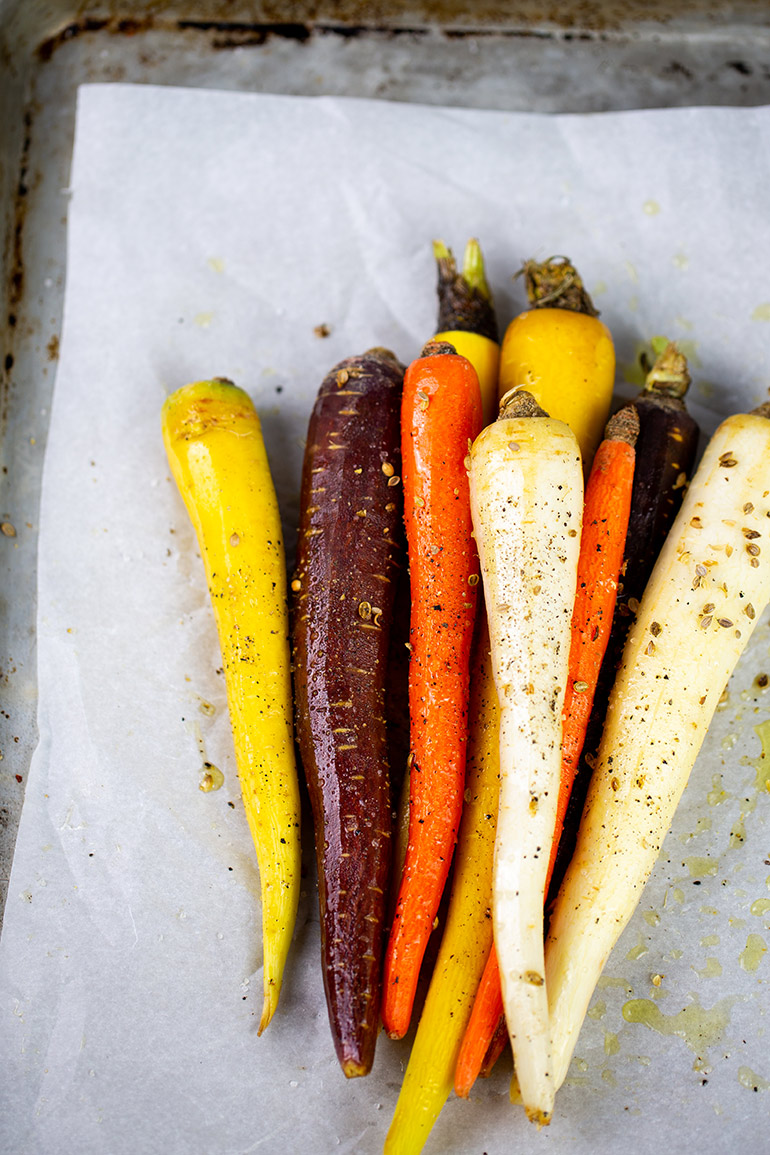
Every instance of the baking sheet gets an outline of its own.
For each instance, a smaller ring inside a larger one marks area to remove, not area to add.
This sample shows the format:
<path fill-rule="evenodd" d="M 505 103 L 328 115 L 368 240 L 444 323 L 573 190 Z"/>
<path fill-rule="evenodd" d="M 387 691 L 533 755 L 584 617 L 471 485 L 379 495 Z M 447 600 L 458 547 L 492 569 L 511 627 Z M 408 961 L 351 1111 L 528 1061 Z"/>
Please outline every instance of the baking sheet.
<path fill-rule="evenodd" d="M 384 343 L 408 361 L 432 332 L 435 316 L 430 238 L 440 234 L 459 251 L 470 234 L 480 236 L 503 323 L 524 303 L 510 277 L 524 257 L 567 251 L 579 266 L 619 346 L 619 391 L 634 392 L 638 344 L 659 332 L 682 340 L 696 375 L 691 408 L 710 431 L 721 414 L 762 401 L 770 385 L 767 289 L 756 275 L 758 253 L 767 252 L 768 110 L 694 110 L 559 117 L 438 109 L 339 99 L 308 99 L 97 84 L 80 91 L 73 170 L 64 330 L 44 476 L 39 565 L 40 742 L 29 778 L 1 947 L 5 1110 L 0 1128 L 10 1149 L 29 1151 L 376 1151 L 382 1147 L 409 1048 L 382 1038 L 372 1076 L 345 1084 L 333 1058 L 318 963 L 318 917 L 307 828 L 307 880 L 280 1013 L 263 1038 L 255 1039 L 261 1004 L 258 881 L 234 772 L 218 653 L 194 539 L 168 474 L 159 434 L 159 409 L 166 392 L 191 379 L 226 374 L 250 391 L 261 413 L 291 551 L 303 438 L 315 390 L 329 367 L 346 354 Z M 609 963 L 550 1129 L 537 1136 L 507 1101 L 509 1071 L 502 1067 L 467 1103 L 449 1103 L 428 1142 L 433 1151 L 503 1151 L 515 1142 L 562 1152 L 614 1151 L 625 1142 L 632 1113 L 636 1150 L 651 1152 L 675 1136 L 679 1151 L 715 1151 L 757 1135 L 767 1109 L 763 1016 L 768 1008 L 768 801 L 757 725 L 769 717 L 757 676 L 768 663 L 768 629 L 763 619 L 713 729 L 642 905 Z M 208 795 L 197 790 L 204 759 L 223 770 L 224 786 Z M 628 1022 L 633 997 L 643 1021 Z"/>

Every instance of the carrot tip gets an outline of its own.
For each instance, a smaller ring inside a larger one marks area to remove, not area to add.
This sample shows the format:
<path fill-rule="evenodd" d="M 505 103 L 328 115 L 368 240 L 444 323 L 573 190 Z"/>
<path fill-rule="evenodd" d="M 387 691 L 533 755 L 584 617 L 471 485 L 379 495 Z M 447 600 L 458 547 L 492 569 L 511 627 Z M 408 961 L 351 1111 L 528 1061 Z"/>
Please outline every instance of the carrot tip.
<path fill-rule="evenodd" d="M 539 1131 L 544 1126 L 548 1126 L 551 1121 L 551 1113 L 535 1108 L 526 1108 L 526 1112 L 528 1120 L 536 1125 Z"/>
<path fill-rule="evenodd" d="M 271 1021 L 276 1004 L 267 992 L 264 997 L 262 1013 L 257 1033 L 258 1037 L 262 1034 Z"/>
<path fill-rule="evenodd" d="M 352 1078 L 365 1076 L 369 1074 L 370 1066 L 356 1060 L 348 1060 L 341 1064 L 343 1072 L 346 1078 Z"/>

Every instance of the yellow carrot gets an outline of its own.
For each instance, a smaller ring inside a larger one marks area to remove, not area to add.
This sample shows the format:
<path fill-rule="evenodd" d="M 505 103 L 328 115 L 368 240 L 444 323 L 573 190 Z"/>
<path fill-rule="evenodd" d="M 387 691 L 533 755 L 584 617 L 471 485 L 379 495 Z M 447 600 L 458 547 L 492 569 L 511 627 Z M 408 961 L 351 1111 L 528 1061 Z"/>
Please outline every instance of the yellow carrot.
<path fill-rule="evenodd" d="M 499 393 L 501 398 L 511 389 L 526 389 L 551 416 L 568 424 L 578 438 L 586 477 L 609 414 L 614 384 L 615 356 L 611 333 L 600 320 L 574 266 L 564 258 L 553 258 L 541 264 L 529 260 L 523 268 L 531 307 L 510 322 L 504 336 L 500 358 Z"/>
<path fill-rule="evenodd" d="M 265 1029 L 275 1011 L 297 911 L 300 876 L 300 807 L 294 751 L 285 558 L 279 512 L 257 413 L 247 394 L 225 379 L 216 379 L 185 386 L 166 399 L 162 413 L 162 430 L 170 466 L 198 538 L 219 637 L 237 765 L 245 809 L 258 860 L 262 899 L 264 1000 L 259 1032 Z"/>

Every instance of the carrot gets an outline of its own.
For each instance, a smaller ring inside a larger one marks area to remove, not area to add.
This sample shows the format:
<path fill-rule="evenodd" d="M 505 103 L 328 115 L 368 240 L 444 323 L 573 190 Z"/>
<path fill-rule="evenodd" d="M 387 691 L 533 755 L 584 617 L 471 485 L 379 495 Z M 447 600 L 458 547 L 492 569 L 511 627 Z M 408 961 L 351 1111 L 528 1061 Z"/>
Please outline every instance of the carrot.
<path fill-rule="evenodd" d="M 402 563 L 401 487 L 389 483 L 400 474 L 400 411 L 403 368 L 388 350 L 376 348 L 338 363 L 323 380 L 310 418 L 303 468 L 296 570 L 291 585 L 294 595 L 293 649 L 297 736 L 313 814 L 318 872 L 323 977 L 331 1029 L 340 1065 L 347 1078 L 366 1075 L 372 1066 L 379 1027 L 381 969 L 391 858 L 391 802 L 385 713 L 387 660 L 398 576 Z"/>
<path fill-rule="evenodd" d="M 626 645 L 611 697 L 595 771 L 580 826 L 576 850 L 556 900 L 545 950 L 556 1087 L 565 1077 L 591 996 L 609 955 L 633 913 L 652 870 L 721 695 L 770 598 L 768 472 L 770 468 L 770 403 L 752 412 L 727 417 L 712 436 L 648 582 Z"/>
<path fill-rule="evenodd" d="M 615 356 L 611 333 L 601 321 L 576 269 L 566 258 L 554 257 L 540 264 L 528 260 L 522 269 L 530 307 L 511 321 L 504 335 L 500 354 L 499 393 L 501 398 L 513 388 L 528 390 L 551 417 L 568 423 L 579 441 L 586 478 L 609 414 L 614 384 Z"/>
<path fill-rule="evenodd" d="M 481 397 L 476 373 L 468 360 L 458 356 L 450 344 L 429 343 L 406 371 L 402 409 L 402 457 L 405 520 L 412 596 L 409 689 L 411 754 L 409 834 L 404 867 L 384 963 L 382 1020 L 388 1035 L 400 1039 L 408 1029 L 422 961 L 447 877 L 461 817 L 465 769 L 470 654 L 479 581 L 478 560 L 473 540 L 466 462 L 469 445 L 481 429 Z"/>
<path fill-rule="evenodd" d="M 583 502 L 583 474 L 578 440 L 566 424 L 549 418 L 526 391 L 513 391 L 503 402 L 498 420 L 482 432 L 471 449 L 470 482 L 471 506 L 488 613 L 493 670 L 501 708 L 500 741 L 501 786 L 493 886 L 493 920 L 506 1016 L 521 1092 L 528 1118 L 541 1126 L 550 1120 L 554 1091 L 550 1059 L 550 1037 L 543 954 L 543 910 L 545 885 L 555 822 L 561 758 L 561 716 L 569 669 L 570 630 L 576 587 Z"/>
<path fill-rule="evenodd" d="M 611 626 L 625 544 L 631 498 L 635 459 L 634 444 L 640 423 L 633 405 L 621 409 L 609 422 L 594 461 L 586 489 L 575 604 L 573 609 L 569 672 L 563 711 L 562 756 L 555 831 L 546 884 L 547 893 L 556 858 L 556 854 L 600 669 Z M 494 1065 L 490 1049 L 499 1030 L 503 1007 L 496 953 L 493 948 L 488 960 L 458 1060 L 455 1081 L 456 1094 L 466 1098 L 482 1067 Z"/>
<path fill-rule="evenodd" d="M 694 462 L 699 436 L 698 424 L 687 411 L 683 399 L 690 382 L 686 359 L 673 344 L 665 343 L 648 375 L 644 389 L 633 401 L 639 417 L 639 431 L 624 559 L 612 625 L 587 726 L 582 754 L 575 778 L 553 874 L 550 898 L 553 898 L 574 850 L 578 827 L 600 741 L 609 698 L 628 633 L 654 565 L 680 506 Z"/>
<path fill-rule="evenodd" d="M 481 394 L 484 425 L 495 419 L 497 411 L 499 356 L 498 330 L 491 291 L 487 282 L 482 252 L 477 239 L 471 239 L 467 243 L 463 258 L 462 270 L 458 271 L 453 252 L 440 240 L 433 241 L 433 251 L 437 263 L 438 331 L 432 341 L 451 344 L 457 353 L 470 361 L 478 377 Z M 394 880 L 401 877 L 408 838 L 410 774 L 407 766 L 398 800 L 394 852 Z"/>
<path fill-rule="evenodd" d="M 460 1049 L 455 1070 L 454 1090 L 458 1097 L 467 1098 L 474 1083 L 483 1067 L 493 1041 L 505 1019 L 498 960 L 496 951 L 493 943 L 474 1001 L 473 1006 Z M 507 1030 L 503 1036 L 503 1050 L 507 1039 Z"/>
<path fill-rule="evenodd" d="M 285 556 L 279 510 L 258 414 L 248 394 L 224 378 L 185 385 L 167 398 L 162 408 L 162 432 L 171 470 L 197 535 L 219 638 L 236 761 L 244 807 L 256 852 L 260 875 L 263 937 L 263 1006 L 258 1034 L 266 1028 L 276 1010 L 296 918 L 300 886 L 300 795 L 295 761 Z"/>
<path fill-rule="evenodd" d="M 486 618 L 480 606 L 471 666 L 467 766 L 465 800 L 453 867 L 453 877 L 445 928 L 385 1147 L 386 1155 L 414 1155 L 421 1150 L 452 1088 L 456 1059 L 484 962 L 492 944 L 490 901 L 495 833 L 499 792 L 499 706 L 492 672 Z"/>
<path fill-rule="evenodd" d="M 562 762 L 556 825 L 548 875 L 549 883 L 554 867 L 558 845 L 592 706 L 602 661 L 609 639 L 625 547 L 635 466 L 635 444 L 640 424 L 635 407 L 631 404 L 621 410 L 609 421 L 594 461 L 586 489 L 575 605 L 573 610 L 569 676 L 563 713 Z"/>
<path fill-rule="evenodd" d="M 484 424 L 488 424 L 496 418 L 498 406 L 498 380 L 500 353 L 497 324 L 491 291 L 487 282 L 481 249 L 477 239 L 470 239 L 466 245 L 462 270 L 458 272 L 452 251 L 440 240 L 434 241 L 433 247 L 438 269 L 438 287 L 439 309 L 436 341 L 444 341 L 453 345 L 457 353 L 467 358 L 476 370 L 481 390 Z"/>

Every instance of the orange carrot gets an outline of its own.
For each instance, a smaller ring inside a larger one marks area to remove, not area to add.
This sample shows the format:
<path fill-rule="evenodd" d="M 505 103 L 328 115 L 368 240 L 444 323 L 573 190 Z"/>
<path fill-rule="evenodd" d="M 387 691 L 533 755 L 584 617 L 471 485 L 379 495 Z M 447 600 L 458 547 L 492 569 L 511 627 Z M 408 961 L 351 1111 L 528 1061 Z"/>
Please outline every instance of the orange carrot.
<path fill-rule="evenodd" d="M 461 816 L 464 786 L 470 654 L 479 580 L 478 558 L 473 540 L 466 461 L 469 446 L 482 428 L 481 396 L 476 371 L 449 343 L 430 342 L 406 371 L 402 407 L 402 457 L 404 504 L 412 601 L 410 633 L 410 806 L 407 850 L 385 962 L 382 1018 L 386 1033 L 400 1039 L 408 1030 L 421 965 L 449 870 Z"/>
<path fill-rule="evenodd" d="M 604 439 L 596 452 L 586 489 L 576 597 L 573 613 L 570 670 L 563 711 L 562 758 L 557 815 L 546 886 L 546 894 L 554 867 L 559 842 L 612 623 L 629 519 L 639 419 L 633 404 L 621 409 L 607 424 Z M 503 1006 L 496 952 L 493 945 L 480 984 L 458 1058 L 455 1077 L 455 1093 L 466 1098 L 482 1067 L 488 1072 L 503 1048 L 497 1041 Z"/>
<path fill-rule="evenodd" d="M 457 1060 L 454 1088 L 457 1097 L 467 1098 L 473 1085 L 481 1070 L 494 1038 L 499 1035 L 500 1022 L 504 1019 L 502 992 L 496 951 L 493 943 L 479 986 Z M 506 1029 L 503 1034 L 503 1048 L 509 1037 Z"/>

